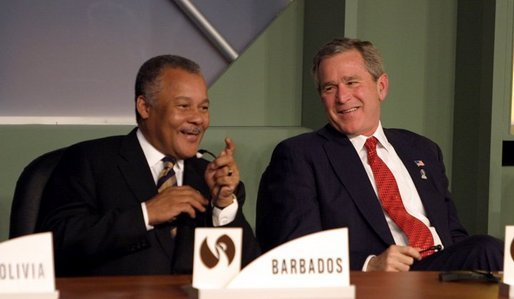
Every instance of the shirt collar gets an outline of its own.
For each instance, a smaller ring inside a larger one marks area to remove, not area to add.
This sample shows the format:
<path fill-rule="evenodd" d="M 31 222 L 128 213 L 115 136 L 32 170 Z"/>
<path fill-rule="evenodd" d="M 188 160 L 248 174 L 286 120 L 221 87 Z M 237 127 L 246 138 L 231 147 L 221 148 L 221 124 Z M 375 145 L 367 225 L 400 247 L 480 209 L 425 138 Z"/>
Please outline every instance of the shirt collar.
<path fill-rule="evenodd" d="M 392 146 L 388 141 L 386 137 L 382 126 L 380 121 L 379 124 L 376 130 L 372 135 L 372 136 L 376 137 L 379 142 L 379 143 L 386 151 L 390 151 L 390 150 Z M 358 135 L 356 136 L 349 137 L 349 139 L 357 151 L 359 152 L 362 150 L 366 151 L 364 148 L 365 141 L 370 137 L 362 135 Z"/>
<path fill-rule="evenodd" d="M 166 157 L 165 156 L 164 154 L 159 151 L 147 140 L 139 128 L 136 133 L 141 147 L 142 149 L 148 164 L 151 167 L 153 167 L 159 163 L 161 163 L 162 158 Z M 174 168 L 179 166 L 179 169 L 183 169 L 184 160 L 177 160 L 175 165 Z"/>

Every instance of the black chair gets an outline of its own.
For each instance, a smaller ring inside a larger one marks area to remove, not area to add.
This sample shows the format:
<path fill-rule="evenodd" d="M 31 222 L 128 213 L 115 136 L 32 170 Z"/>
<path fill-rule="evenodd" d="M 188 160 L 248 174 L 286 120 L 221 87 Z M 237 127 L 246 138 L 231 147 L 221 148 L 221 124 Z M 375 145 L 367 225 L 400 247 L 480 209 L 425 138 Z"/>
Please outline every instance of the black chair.
<path fill-rule="evenodd" d="M 41 155 L 26 166 L 17 181 L 11 209 L 10 221 L 9 238 L 13 238 L 34 233 L 36 225 L 43 191 L 49 178 L 62 155 L 64 147 Z"/>

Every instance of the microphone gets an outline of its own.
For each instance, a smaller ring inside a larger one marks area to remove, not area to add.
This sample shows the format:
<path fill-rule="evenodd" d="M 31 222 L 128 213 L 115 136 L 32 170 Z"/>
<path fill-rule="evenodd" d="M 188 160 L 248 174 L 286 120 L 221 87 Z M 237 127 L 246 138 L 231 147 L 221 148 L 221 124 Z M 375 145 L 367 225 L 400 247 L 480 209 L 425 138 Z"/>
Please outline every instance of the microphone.
<path fill-rule="evenodd" d="M 217 157 L 211 152 L 205 149 L 199 149 L 197 153 L 196 152 L 196 157 L 199 158 L 203 158 L 205 155 L 206 154 L 214 159 Z"/>

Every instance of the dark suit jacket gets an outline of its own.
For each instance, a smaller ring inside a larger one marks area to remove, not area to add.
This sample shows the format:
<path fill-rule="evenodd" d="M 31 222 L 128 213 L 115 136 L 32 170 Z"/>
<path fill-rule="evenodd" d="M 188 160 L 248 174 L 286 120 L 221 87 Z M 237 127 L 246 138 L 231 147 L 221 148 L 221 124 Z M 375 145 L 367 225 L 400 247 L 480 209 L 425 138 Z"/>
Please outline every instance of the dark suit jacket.
<path fill-rule="evenodd" d="M 177 234 L 174 242 L 170 236 L 170 225 L 161 225 L 150 231 L 146 231 L 141 204 L 158 193 L 150 170 L 136 136 L 135 129 L 128 136 L 116 136 L 83 142 L 72 146 L 67 149 L 52 176 L 44 192 L 38 226 L 38 231 L 52 231 L 54 237 L 56 272 L 58 276 L 93 275 L 124 275 L 192 273 L 193 248 L 195 227 L 212 227 L 211 209 L 204 213 L 197 212 L 196 220 L 185 215 L 181 215 L 173 224 L 177 226 Z M 243 266 L 258 255 L 257 245 L 251 228 L 243 216 L 242 209 L 245 197 L 244 187 L 241 182 L 236 193 L 239 203 L 239 209 L 235 219 L 229 226 L 243 227 Z M 204 173 L 208 161 L 194 157 L 186 160 L 183 184 L 191 186 L 200 191 L 206 198 L 210 198 L 210 192 L 204 180 Z"/>
<path fill-rule="evenodd" d="M 380 204 L 358 155 L 348 137 L 328 125 L 317 131 L 300 135 L 281 142 L 274 150 L 270 163 L 261 178 L 257 203 L 256 235 L 264 252 L 289 240 L 311 233 L 328 229 L 344 227 L 349 228 L 350 265 L 352 270 L 361 270 L 366 258 L 372 254 L 381 254 L 394 241 Z M 406 130 L 392 129 L 385 129 L 385 134 L 408 170 L 420 196 L 430 222 L 436 229 L 445 247 L 466 237 L 467 233 L 460 223 L 448 190 L 448 183 L 440 149 L 436 144 L 426 138 Z M 420 172 L 422 167 L 425 171 L 427 179 L 422 179 Z M 422 160 L 425 166 L 420 167 L 413 161 Z"/>

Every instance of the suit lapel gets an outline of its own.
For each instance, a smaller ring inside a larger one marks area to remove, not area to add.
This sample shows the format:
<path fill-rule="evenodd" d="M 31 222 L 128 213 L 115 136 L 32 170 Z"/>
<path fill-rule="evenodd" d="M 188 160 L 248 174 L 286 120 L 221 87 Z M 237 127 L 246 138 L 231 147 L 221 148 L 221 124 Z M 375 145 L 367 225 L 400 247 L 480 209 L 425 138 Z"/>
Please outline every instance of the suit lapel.
<path fill-rule="evenodd" d="M 429 199 L 437 195 L 437 191 L 433 188 L 432 181 L 434 179 L 429 171 L 430 165 L 426 165 L 430 162 L 421 155 L 419 150 L 416 150 L 416 145 L 405 139 L 405 136 L 399 137 L 392 131 L 385 129 L 384 130 L 388 140 L 393 146 L 396 152 L 402 161 L 408 172 L 416 188 L 421 200 L 428 218 L 430 219 L 432 225 L 437 227 L 437 223 L 434 223 L 438 217 L 437 209 Z"/>
<path fill-rule="evenodd" d="M 206 198 L 210 198 L 209 190 L 206 184 L 204 179 L 204 175 L 205 167 L 202 168 L 201 159 L 195 157 L 185 160 L 185 169 L 183 185 L 188 185 L 193 187 L 201 192 Z"/>
<path fill-rule="evenodd" d="M 131 191 L 138 203 L 142 203 L 157 194 L 157 188 L 145 157 L 136 135 L 136 128 L 123 140 L 120 150 L 120 158 L 118 163 L 118 167 L 125 180 L 127 189 Z M 163 250 L 168 256 L 171 259 L 173 252 L 173 240 L 170 234 L 170 224 L 163 224 L 155 227 L 154 229 L 157 240 Z"/>
<path fill-rule="evenodd" d="M 333 128 L 326 128 L 319 132 L 329 140 L 324 145 L 326 154 L 337 176 L 349 193 L 352 199 L 360 212 L 369 224 L 386 244 L 395 244 L 385 218 L 382 208 L 369 180 L 368 176 L 354 147 L 346 136 L 335 131 Z"/>
<path fill-rule="evenodd" d="M 121 174 L 124 178 L 128 189 L 133 193 L 138 202 L 144 202 L 156 194 L 157 190 L 149 167 L 136 135 L 136 128 L 128 135 L 127 135 L 122 144 L 120 150 L 120 158 L 118 164 Z"/>
<path fill-rule="evenodd" d="M 190 268 L 193 263 L 193 254 L 194 250 L 193 246 L 194 242 L 194 234 L 196 226 L 203 226 L 208 227 L 211 221 L 206 218 L 212 213 L 201 213 L 197 211 L 196 217 L 194 220 L 185 214 L 180 215 L 177 221 L 177 226 L 178 228 L 175 240 L 174 257 L 172 260 L 172 269 L 178 273 L 185 271 L 188 272 L 192 271 Z M 204 170 L 201 166 L 200 159 L 194 157 L 184 161 L 184 169 L 183 186 L 190 186 L 201 192 L 204 197 L 210 198 L 209 191 L 204 181 Z M 206 209 L 211 209 L 210 204 Z"/>

